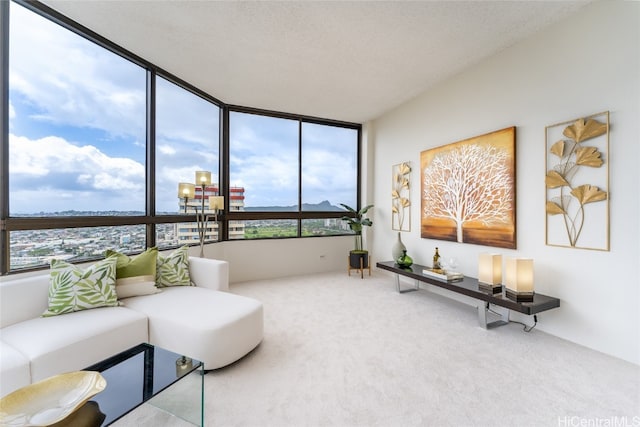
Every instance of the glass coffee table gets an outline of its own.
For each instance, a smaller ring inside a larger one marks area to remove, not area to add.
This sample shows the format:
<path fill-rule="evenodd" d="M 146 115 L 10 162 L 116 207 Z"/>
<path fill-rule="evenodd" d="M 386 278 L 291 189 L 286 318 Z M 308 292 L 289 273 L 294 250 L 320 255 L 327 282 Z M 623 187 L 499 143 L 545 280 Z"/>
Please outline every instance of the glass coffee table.
<path fill-rule="evenodd" d="M 106 388 L 87 403 L 97 407 L 104 417 L 99 426 L 109 425 L 145 403 L 155 406 L 192 424 L 202 426 L 204 422 L 204 368 L 201 362 L 187 357 L 149 344 L 143 343 L 86 368 L 84 370 L 100 372 L 107 382 Z M 186 385 L 182 386 L 178 382 L 182 382 Z M 186 377 L 190 380 L 183 381 Z"/>

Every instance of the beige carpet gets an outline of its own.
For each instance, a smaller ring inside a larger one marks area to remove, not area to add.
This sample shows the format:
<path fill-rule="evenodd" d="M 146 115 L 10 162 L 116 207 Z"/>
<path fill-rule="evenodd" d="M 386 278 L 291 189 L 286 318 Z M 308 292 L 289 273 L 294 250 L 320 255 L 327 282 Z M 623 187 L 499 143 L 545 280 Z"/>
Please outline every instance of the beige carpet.
<path fill-rule="evenodd" d="M 526 334 L 520 325 L 512 324 L 488 331 L 478 327 L 475 308 L 426 291 L 397 294 L 392 276 L 374 270 L 372 277 L 347 276 L 345 272 L 232 284 L 232 292 L 263 300 L 265 311 L 265 335 L 263 343 L 249 355 L 233 365 L 205 375 L 205 426 L 563 426 L 586 425 L 640 425 L 640 367 L 579 346 L 536 330 Z M 165 416 L 148 425 L 180 425 L 177 420 Z M 187 388 L 199 386 L 196 379 L 177 384 Z"/>

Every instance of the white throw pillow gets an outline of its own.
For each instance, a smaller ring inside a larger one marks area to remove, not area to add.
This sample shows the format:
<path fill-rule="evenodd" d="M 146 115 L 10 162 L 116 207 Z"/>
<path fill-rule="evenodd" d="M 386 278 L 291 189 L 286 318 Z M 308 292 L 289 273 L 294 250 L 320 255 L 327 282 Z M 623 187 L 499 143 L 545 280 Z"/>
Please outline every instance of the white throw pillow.
<path fill-rule="evenodd" d="M 154 276 L 139 276 L 135 277 L 116 279 L 116 287 L 118 299 L 122 299 L 137 296 L 154 294 L 162 291 L 156 287 Z"/>

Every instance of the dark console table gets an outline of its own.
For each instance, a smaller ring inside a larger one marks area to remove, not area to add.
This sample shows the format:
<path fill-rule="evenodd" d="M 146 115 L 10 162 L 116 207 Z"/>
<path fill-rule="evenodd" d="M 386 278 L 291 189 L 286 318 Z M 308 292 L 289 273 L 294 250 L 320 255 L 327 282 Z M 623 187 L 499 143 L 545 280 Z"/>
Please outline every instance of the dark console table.
<path fill-rule="evenodd" d="M 392 261 L 386 261 L 375 264 L 378 268 L 392 272 L 396 275 L 396 285 L 399 293 L 403 293 L 419 290 L 419 281 L 479 300 L 477 307 L 478 311 L 478 318 L 480 326 L 486 329 L 507 324 L 509 320 L 509 309 L 527 315 L 534 315 L 560 306 L 560 299 L 536 293 L 532 302 L 517 302 L 506 297 L 504 290 L 500 293 L 494 295 L 489 291 L 480 289 L 477 279 L 465 276 L 462 281 L 446 281 L 433 278 L 422 273 L 423 270 L 430 267 L 416 264 L 406 268 L 400 267 Z M 502 319 L 492 322 L 487 322 L 487 313 L 490 309 L 490 304 L 504 308 L 503 313 L 498 313 Z M 415 279 L 415 288 L 401 289 L 400 281 L 400 275 Z"/>

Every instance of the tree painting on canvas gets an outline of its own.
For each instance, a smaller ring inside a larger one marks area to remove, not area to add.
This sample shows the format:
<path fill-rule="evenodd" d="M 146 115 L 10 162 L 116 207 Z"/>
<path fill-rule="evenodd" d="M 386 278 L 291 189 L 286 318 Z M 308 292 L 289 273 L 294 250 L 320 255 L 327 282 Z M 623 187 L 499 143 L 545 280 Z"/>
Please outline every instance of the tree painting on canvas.
<path fill-rule="evenodd" d="M 421 237 L 426 238 L 444 240 L 515 249 L 516 245 L 515 196 L 515 126 L 421 152 Z"/>

